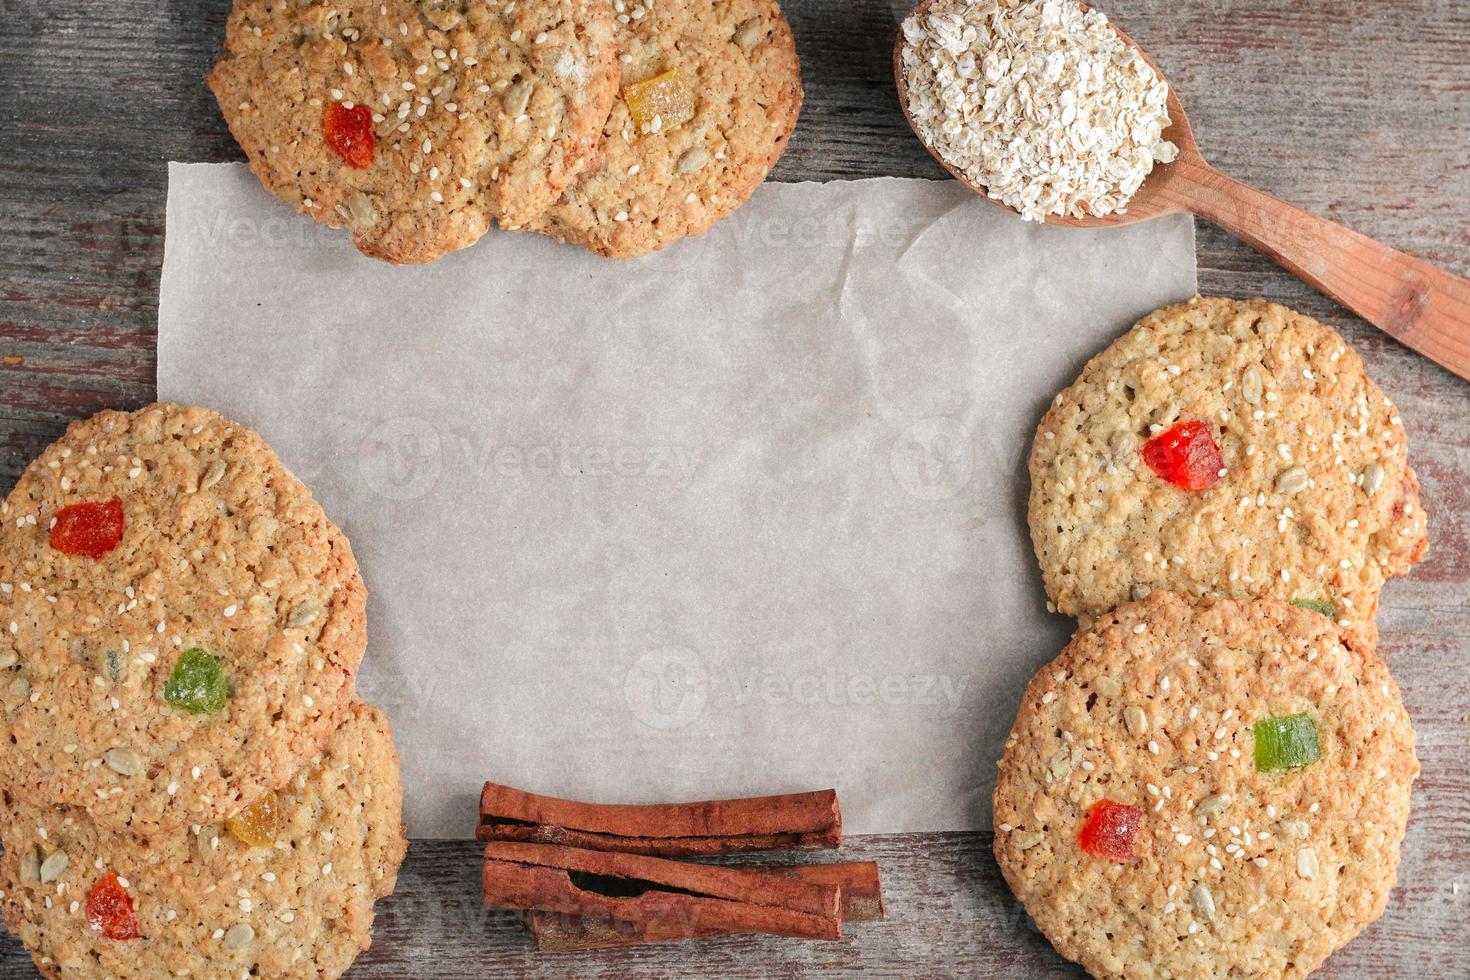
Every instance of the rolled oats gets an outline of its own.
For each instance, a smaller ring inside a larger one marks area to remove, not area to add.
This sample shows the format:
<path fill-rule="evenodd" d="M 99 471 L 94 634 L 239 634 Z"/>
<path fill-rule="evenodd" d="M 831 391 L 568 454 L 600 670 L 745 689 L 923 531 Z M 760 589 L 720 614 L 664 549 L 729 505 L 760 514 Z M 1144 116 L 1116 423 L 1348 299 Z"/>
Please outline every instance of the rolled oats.
<path fill-rule="evenodd" d="M 1145 59 L 1119 37 L 1099 11 L 1083 9 L 1072 0 L 936 0 L 921 14 L 905 20 L 902 57 L 910 112 L 923 139 L 966 177 L 1027 219 L 1039 221 L 1049 215 L 1096 216 L 1122 212 L 1157 163 L 1173 162 L 1179 150 L 1161 135 L 1171 122 L 1167 109 L 1168 88 Z"/>

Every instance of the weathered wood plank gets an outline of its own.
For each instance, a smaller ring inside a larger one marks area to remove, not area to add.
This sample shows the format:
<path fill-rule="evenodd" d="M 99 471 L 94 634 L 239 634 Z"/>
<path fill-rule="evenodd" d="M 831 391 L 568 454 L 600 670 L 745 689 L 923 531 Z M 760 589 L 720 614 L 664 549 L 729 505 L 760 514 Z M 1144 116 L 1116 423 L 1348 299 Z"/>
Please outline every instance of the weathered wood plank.
<path fill-rule="evenodd" d="M 142 0 L 6 0 L 0 20 L 0 359 L 0 404 L 0 491 L 73 417 L 145 403 L 153 394 L 158 275 L 162 259 L 167 160 L 238 160 L 202 78 L 220 43 L 228 0 L 203 0 L 181 7 Z M 1394 0 L 1345 6 L 1338 0 L 1179 0 L 1168 4 L 1115 0 L 1104 7 L 1147 47 L 1179 89 L 1207 157 L 1227 173 L 1462 273 L 1470 273 L 1470 67 L 1470 6 L 1454 0 Z M 1381 612 L 1384 644 L 1417 725 L 1423 767 L 1398 890 L 1384 918 L 1331 962 L 1327 976 L 1462 977 L 1470 931 L 1470 635 L 1470 387 L 1364 326 L 1222 233 L 1200 228 L 1200 281 L 1205 291 L 1275 298 L 1340 326 L 1402 410 L 1431 517 L 1432 554 L 1412 578 L 1391 584 Z M 825 973 L 889 976 L 1074 976 L 1018 913 L 989 855 L 989 835 L 925 835 L 861 839 L 843 848 L 846 857 L 881 861 L 892 910 L 887 922 L 854 927 L 840 946 L 739 938 L 696 946 L 534 958 L 512 915 L 478 910 L 475 847 L 471 842 L 416 843 L 395 896 L 383 905 L 376 944 L 353 976 L 790 976 Z M 906 3 L 871 0 L 787 0 L 804 62 L 809 99 L 777 180 L 943 175 L 902 124 L 889 74 L 889 49 Z M 0 939 L 0 979 L 35 975 L 9 936 Z"/>

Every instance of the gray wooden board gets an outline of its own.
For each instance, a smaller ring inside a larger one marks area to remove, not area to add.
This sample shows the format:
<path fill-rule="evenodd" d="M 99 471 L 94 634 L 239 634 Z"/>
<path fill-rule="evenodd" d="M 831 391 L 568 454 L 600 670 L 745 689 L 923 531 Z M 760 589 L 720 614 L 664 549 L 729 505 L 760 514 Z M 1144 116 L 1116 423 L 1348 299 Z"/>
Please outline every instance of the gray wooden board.
<path fill-rule="evenodd" d="M 153 398 L 158 277 L 163 256 L 165 161 L 240 159 L 202 79 L 220 44 L 228 3 L 220 0 L 0 0 L 0 419 L 0 490 L 72 419 L 109 407 L 137 407 Z M 1152 53 L 1181 93 L 1206 155 L 1227 173 L 1466 275 L 1470 269 L 1470 6 L 1455 0 L 1172 0 L 1118 0 L 1103 7 Z M 1423 766 L 1397 890 L 1384 917 L 1328 964 L 1329 977 L 1464 977 L 1470 938 L 1470 433 L 1470 386 L 1394 344 L 1223 234 L 1201 226 L 1198 245 L 1202 290 L 1280 300 L 1341 327 L 1402 411 L 1431 519 L 1431 554 L 1411 578 L 1390 585 L 1380 615 L 1384 647 L 1417 725 Z M 881 862 L 890 909 L 888 921 L 854 926 L 840 945 L 746 938 L 612 953 L 533 956 L 514 915 L 477 907 L 477 847 L 469 842 L 416 842 L 394 896 L 381 904 L 375 947 L 360 960 L 352 976 L 745 977 L 821 975 L 1073 977 L 1019 911 L 994 867 L 988 835 L 906 835 L 851 840 L 843 856 Z M 807 100 L 800 126 L 774 178 L 795 180 L 884 175 L 942 177 L 901 121 L 890 78 L 890 45 L 904 6 L 870 0 L 787 0 L 804 63 Z M 36 975 L 19 945 L 0 939 L 0 979 Z"/>

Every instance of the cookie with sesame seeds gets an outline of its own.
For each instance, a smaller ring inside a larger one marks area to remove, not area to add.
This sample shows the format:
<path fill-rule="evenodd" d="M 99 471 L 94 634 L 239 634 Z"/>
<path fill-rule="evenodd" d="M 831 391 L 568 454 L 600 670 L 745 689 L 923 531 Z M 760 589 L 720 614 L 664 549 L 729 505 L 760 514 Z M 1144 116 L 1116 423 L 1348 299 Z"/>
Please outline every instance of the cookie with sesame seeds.
<path fill-rule="evenodd" d="M 1007 883 L 1057 950 L 1098 977 L 1224 977 L 1289 978 L 1306 976 L 1383 912 L 1393 886 L 1418 766 L 1410 719 L 1384 661 L 1353 649 L 1344 630 L 1324 617 L 1277 600 L 1193 599 L 1159 591 L 1101 616 L 1029 682 L 1001 758 L 994 797 L 995 855 Z"/>
<path fill-rule="evenodd" d="M 615 0 L 621 71 L 620 93 L 603 135 L 598 162 L 552 207 L 527 227 L 613 258 L 630 258 L 663 248 L 683 237 L 702 234 L 745 202 L 778 161 L 796 124 L 803 96 L 798 55 L 790 28 L 775 0 Z"/>
<path fill-rule="evenodd" d="M 1367 374 L 1361 361 L 1334 329 L 1274 303 L 1197 297 L 1150 314 L 1088 364 L 1077 381 L 1058 395 L 1039 425 L 1030 460 L 1030 529 L 1048 594 L 1058 610 L 1083 622 L 1154 589 L 1242 598 L 1268 594 L 1321 612 L 1346 627 L 1363 646 L 1377 643 L 1375 616 L 1380 591 L 1388 577 L 1407 573 L 1427 550 L 1426 521 L 1414 472 L 1408 464 L 1404 426 L 1394 406 Z"/>
<path fill-rule="evenodd" d="M 202 408 L 158 404 L 131 413 L 109 412 L 75 423 L 27 469 L 0 508 L 0 633 L 0 735 L 9 750 L 0 756 L 0 785 L 33 804 L 82 806 L 103 829 L 151 834 L 216 820 L 279 786 L 320 748 L 354 697 L 354 682 L 364 649 L 366 592 L 348 541 L 256 432 Z"/>
<path fill-rule="evenodd" d="M 387 719 L 374 707 L 360 703 L 351 709 L 324 749 L 271 798 L 269 817 L 175 830 L 144 841 L 131 834 L 112 834 L 95 827 L 80 810 L 43 808 L 8 797 L 0 808 L 0 836 L 6 845 L 0 868 L 5 922 L 32 953 L 36 965 L 47 977 L 150 978 L 165 976 L 226 977 L 339 977 L 371 940 L 374 901 L 391 893 L 406 850 L 398 762 Z"/>
<path fill-rule="evenodd" d="M 333 3 L 236 0 L 227 28 L 224 54 L 208 78 L 228 125 L 266 188 L 323 224 L 350 229 L 354 245 L 366 254 L 395 263 L 423 263 L 476 242 L 493 221 L 519 226 L 550 206 L 589 163 L 616 94 L 617 72 L 609 0 L 519 0 L 502 4 L 471 3 L 466 0 L 339 0 Z"/>

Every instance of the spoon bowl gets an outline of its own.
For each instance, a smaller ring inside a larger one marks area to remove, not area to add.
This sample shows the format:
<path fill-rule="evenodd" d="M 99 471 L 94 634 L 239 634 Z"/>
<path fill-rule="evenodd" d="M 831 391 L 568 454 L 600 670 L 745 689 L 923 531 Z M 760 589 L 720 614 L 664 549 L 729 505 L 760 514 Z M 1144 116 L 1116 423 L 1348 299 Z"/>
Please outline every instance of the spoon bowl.
<path fill-rule="evenodd" d="M 1121 213 L 1075 217 L 1048 214 L 1047 224 L 1073 228 L 1098 228 L 1124 225 L 1172 213 L 1188 213 L 1204 218 L 1237 237 L 1372 324 L 1460 376 L 1470 380 L 1470 281 L 1259 191 L 1214 170 L 1204 160 L 1178 96 L 1170 84 L 1167 105 L 1171 123 L 1162 136 L 1178 146 L 1178 157 L 1169 164 L 1157 164 Z M 901 109 L 912 131 L 946 171 L 996 206 L 1017 213 L 968 177 L 925 140 L 909 109 L 909 91 L 902 58 L 907 41 L 900 26 L 894 49 L 894 74 Z M 1133 39 L 1109 19 L 1109 27 L 1168 83 L 1165 75 Z M 934 0 L 921 0 L 911 16 L 924 15 Z"/>
<path fill-rule="evenodd" d="M 1171 169 L 1185 159 L 1203 163 L 1194 135 L 1174 88 L 1169 85 L 1167 108 L 1171 123 L 1162 136 L 1178 147 L 1179 157 L 1172 164 L 1157 164 L 1127 205 L 1125 211 L 1096 216 L 1047 215 L 1044 220 L 1049 224 L 1068 227 L 1102 227 L 1123 225 L 1171 213 L 1186 211 L 1187 207 L 1161 191 L 1161 185 L 1167 183 Z M 936 161 L 956 179 L 995 205 L 1013 213 L 1018 213 L 1008 205 L 989 195 L 987 188 L 973 181 L 924 138 L 910 110 L 908 86 L 903 61 L 906 40 L 901 26 L 895 42 L 893 57 L 895 80 L 902 112 L 909 126 Z M 1164 74 L 1142 48 L 1128 35 L 1109 20 L 1109 27 L 1153 69 L 1159 78 L 1167 83 Z M 934 0 L 923 0 L 915 7 L 911 16 L 923 16 Z M 1086 4 L 1078 3 L 1083 10 L 1089 9 Z"/>

